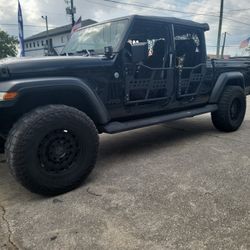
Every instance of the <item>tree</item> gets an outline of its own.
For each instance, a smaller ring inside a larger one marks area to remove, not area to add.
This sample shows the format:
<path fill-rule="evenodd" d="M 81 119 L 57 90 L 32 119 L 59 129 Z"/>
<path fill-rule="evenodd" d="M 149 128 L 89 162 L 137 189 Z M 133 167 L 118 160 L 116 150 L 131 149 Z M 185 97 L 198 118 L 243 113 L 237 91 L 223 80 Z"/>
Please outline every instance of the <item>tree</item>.
<path fill-rule="evenodd" d="M 0 59 L 3 58 L 10 56 L 15 57 L 17 54 L 17 49 L 18 41 L 14 36 L 10 36 L 9 34 L 4 31 L 0 30 Z"/>

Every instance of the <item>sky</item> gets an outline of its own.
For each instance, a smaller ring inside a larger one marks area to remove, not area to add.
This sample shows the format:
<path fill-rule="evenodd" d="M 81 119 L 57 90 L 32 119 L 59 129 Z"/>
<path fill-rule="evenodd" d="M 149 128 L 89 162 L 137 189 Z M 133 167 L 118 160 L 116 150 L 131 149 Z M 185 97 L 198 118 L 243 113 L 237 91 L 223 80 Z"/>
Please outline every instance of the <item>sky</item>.
<path fill-rule="evenodd" d="M 99 22 L 113 18 L 134 14 L 164 16 L 175 17 L 187 19 L 203 23 L 205 22 L 210 25 L 210 31 L 206 32 L 207 47 L 208 53 L 215 54 L 217 41 L 218 27 L 220 4 L 220 0 L 156 0 L 116 0 L 125 3 L 148 6 L 153 8 L 146 8 L 115 3 L 102 0 L 73 0 L 76 7 L 76 19 L 80 16 L 84 19 L 93 19 Z M 66 15 L 65 9 L 67 5 L 64 0 L 20 0 L 22 8 L 24 21 L 24 36 L 27 37 L 45 30 L 45 23 L 41 16 L 48 15 L 49 28 L 53 28 L 70 23 L 70 17 Z M 222 32 L 228 32 L 225 51 L 225 54 L 236 55 L 244 55 L 245 51 L 239 48 L 240 42 L 250 37 L 250 4 L 249 0 L 225 0 L 223 25 Z M 0 0 L 0 28 L 12 35 L 18 36 L 17 23 L 17 0 Z"/>

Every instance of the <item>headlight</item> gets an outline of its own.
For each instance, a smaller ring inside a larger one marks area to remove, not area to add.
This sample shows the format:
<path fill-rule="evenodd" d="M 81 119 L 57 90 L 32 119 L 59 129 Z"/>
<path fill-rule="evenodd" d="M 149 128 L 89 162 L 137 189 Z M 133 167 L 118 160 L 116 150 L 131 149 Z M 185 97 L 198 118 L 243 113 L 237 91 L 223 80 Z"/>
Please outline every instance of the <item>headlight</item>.
<path fill-rule="evenodd" d="M 16 92 L 0 92 L 0 102 L 3 101 L 10 101 L 15 99 L 18 95 L 18 93 Z"/>

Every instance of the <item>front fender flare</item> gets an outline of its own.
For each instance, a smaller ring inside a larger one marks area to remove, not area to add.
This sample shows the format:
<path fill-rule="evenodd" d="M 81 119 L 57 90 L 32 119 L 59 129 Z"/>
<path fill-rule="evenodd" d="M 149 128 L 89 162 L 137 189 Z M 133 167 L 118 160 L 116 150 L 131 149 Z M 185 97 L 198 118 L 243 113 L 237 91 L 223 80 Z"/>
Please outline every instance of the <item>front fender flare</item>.
<path fill-rule="evenodd" d="M 39 88 L 49 90 L 57 90 L 64 89 L 75 90 L 79 91 L 82 95 L 88 102 L 91 106 L 94 113 L 94 116 L 99 124 L 106 124 L 110 119 L 107 110 L 102 101 L 96 93 L 89 87 L 87 83 L 82 80 L 78 78 L 70 77 L 48 77 L 44 78 L 37 78 L 27 79 L 13 80 L 2 82 L 0 86 L 0 91 L 6 92 L 8 91 L 15 92 L 19 92 L 20 97 L 28 92 L 32 92 L 32 90 L 39 90 Z M 7 105 L 10 106 L 10 103 Z"/>

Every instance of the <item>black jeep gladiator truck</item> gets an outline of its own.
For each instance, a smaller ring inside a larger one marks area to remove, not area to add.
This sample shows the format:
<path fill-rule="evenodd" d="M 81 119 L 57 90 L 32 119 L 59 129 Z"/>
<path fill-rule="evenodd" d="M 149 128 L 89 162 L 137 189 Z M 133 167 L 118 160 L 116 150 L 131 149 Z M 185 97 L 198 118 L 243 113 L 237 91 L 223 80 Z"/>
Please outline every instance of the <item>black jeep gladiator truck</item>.
<path fill-rule="evenodd" d="M 208 25 L 174 18 L 134 15 L 96 24 L 80 29 L 74 33 L 59 57 L 8 59 L 0 61 L 0 147 L 5 153 L 8 165 L 15 178 L 30 191 L 44 195 L 56 195 L 76 188 L 89 175 L 95 164 L 97 156 L 100 133 L 116 133 L 207 113 L 211 113 L 214 126 L 221 131 L 230 132 L 237 130 L 243 122 L 246 109 L 246 97 L 250 92 L 250 60 L 233 59 L 227 60 L 207 60 L 204 32 L 210 29 Z"/>

